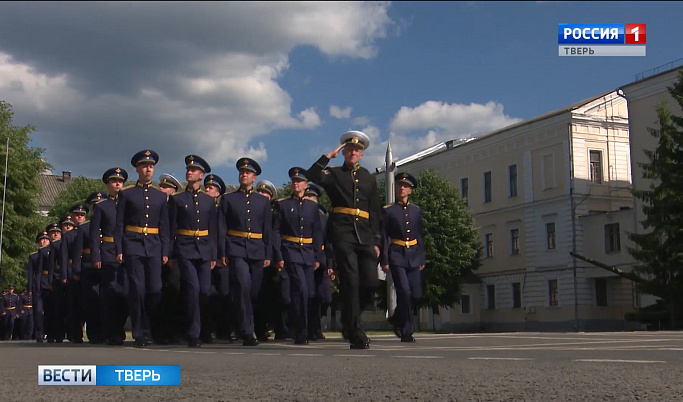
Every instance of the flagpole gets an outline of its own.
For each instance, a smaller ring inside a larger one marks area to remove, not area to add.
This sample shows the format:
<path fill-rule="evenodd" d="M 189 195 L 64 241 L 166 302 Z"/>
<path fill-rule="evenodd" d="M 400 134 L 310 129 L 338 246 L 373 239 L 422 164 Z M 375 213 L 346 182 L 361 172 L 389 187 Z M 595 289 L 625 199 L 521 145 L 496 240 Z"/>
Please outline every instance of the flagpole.
<path fill-rule="evenodd" d="M 3 191 L 2 208 L 2 217 L 0 223 L 0 283 L 2 283 L 2 249 L 4 228 L 5 208 L 6 193 L 7 179 L 8 163 L 9 149 L 9 143 L 10 139 L 8 134 L 6 149 L 6 155 L 4 177 Z"/>

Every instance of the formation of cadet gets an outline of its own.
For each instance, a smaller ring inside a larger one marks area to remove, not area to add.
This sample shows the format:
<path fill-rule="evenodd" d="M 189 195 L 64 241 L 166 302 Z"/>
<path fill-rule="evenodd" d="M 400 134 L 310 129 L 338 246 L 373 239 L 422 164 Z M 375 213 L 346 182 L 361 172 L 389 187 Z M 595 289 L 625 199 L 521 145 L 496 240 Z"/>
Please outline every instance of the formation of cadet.
<path fill-rule="evenodd" d="M 245 347 L 268 341 L 271 330 L 280 341 L 289 338 L 301 346 L 324 338 L 321 320 L 332 300 L 330 276 L 339 274 L 343 331 L 352 349 L 368 349 L 369 341 L 361 326 L 360 315 L 378 287 L 377 267 L 390 272 L 396 284 L 398 305 L 392 322 L 402 342 L 414 342 L 411 316 L 413 299 L 421 297 L 421 272 L 425 265 L 421 210 L 407 199 L 418 183 L 413 176 L 403 173 L 397 176 L 397 202 L 381 210 L 375 178 L 358 164 L 370 140 L 363 132 L 351 131 L 341 136 L 340 145 L 308 168 L 294 167 L 289 170 L 293 195 L 277 199 L 275 186 L 266 180 L 255 183 L 262 169 L 254 159 L 242 158 L 237 161 L 239 188 L 227 194 L 224 180 L 212 173 L 209 163 L 195 154 L 185 157 L 187 187 L 170 174 L 160 174 L 158 188 L 151 185 L 159 155 L 150 149 L 137 152 L 130 161 L 138 176 L 136 184 L 123 188 L 129 173 L 117 166 L 102 174 L 108 193 L 95 192 L 37 235 L 38 250 L 29 256 L 27 290 L 16 296 L 11 286 L 2 296 L 2 339 L 33 339 L 37 341 L 82 343 L 85 334 L 89 342 L 122 345 L 126 337 L 124 326 L 129 317 L 136 348 L 152 343 L 173 344 L 184 338 L 189 347 L 199 347 L 215 338 L 233 341 L 241 339 Z M 333 204 L 329 214 L 317 201 L 324 188 Z M 326 167 L 341 150 L 345 158 L 342 166 Z"/>

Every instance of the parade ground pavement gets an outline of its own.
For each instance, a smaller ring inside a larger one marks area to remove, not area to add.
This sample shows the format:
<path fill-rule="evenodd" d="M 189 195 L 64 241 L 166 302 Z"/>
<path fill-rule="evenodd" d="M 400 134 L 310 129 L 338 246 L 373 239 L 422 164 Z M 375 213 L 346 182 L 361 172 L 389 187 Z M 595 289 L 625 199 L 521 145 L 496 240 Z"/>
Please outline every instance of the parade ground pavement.
<path fill-rule="evenodd" d="M 683 400 L 683 332 L 612 332 L 608 333 L 506 333 L 484 334 L 418 334 L 416 343 L 403 343 L 392 335 L 371 335 L 371 348 L 366 350 L 350 350 L 348 344 L 331 334 L 324 340 L 301 346 L 288 342 L 271 341 L 255 347 L 244 347 L 239 343 L 207 343 L 200 349 L 190 349 L 182 345 L 168 346 L 152 345 L 144 349 L 136 349 L 130 340 L 122 347 L 98 345 L 53 344 L 18 341 L 0 342 L 2 400 L 33 401 L 137 401 L 160 400 L 189 401 L 207 400 L 230 401 L 244 400 L 291 401 L 383 401 L 406 400 L 508 401 L 531 400 L 540 401 Z M 54 365 L 181 365 L 181 386 L 38 386 L 37 365 Z"/>

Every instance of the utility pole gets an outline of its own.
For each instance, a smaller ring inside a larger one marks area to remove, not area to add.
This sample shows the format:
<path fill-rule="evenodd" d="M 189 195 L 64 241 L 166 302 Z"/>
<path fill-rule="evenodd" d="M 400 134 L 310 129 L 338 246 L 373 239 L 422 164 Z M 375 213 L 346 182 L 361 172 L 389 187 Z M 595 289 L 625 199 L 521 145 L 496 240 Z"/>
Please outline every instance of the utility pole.
<path fill-rule="evenodd" d="M 386 198 L 386 204 L 392 204 L 395 200 L 395 192 L 394 171 L 396 167 L 393 161 L 393 157 L 390 145 L 390 143 L 388 143 L 385 159 L 385 176 Z M 396 292 L 393 280 L 390 271 L 386 273 L 387 285 L 387 318 L 393 316 L 397 305 Z"/>

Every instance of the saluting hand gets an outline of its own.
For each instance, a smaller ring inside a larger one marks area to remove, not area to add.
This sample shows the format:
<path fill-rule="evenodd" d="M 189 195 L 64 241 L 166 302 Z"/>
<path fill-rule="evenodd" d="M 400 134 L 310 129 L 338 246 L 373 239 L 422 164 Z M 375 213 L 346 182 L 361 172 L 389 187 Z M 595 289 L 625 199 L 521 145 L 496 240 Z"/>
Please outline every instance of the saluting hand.
<path fill-rule="evenodd" d="M 338 154 L 345 145 L 346 144 L 342 144 L 340 145 L 332 151 L 327 154 L 326 156 L 328 159 L 332 159 L 337 157 Z"/>

